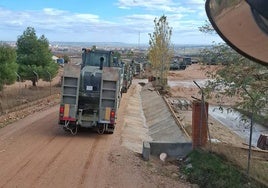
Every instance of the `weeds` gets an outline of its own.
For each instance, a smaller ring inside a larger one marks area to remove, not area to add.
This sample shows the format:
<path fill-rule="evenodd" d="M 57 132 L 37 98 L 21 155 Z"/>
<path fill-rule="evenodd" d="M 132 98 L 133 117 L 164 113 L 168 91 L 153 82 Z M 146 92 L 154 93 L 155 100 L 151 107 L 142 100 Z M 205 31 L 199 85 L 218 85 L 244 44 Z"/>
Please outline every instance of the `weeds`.
<path fill-rule="evenodd" d="M 183 165 L 183 173 L 187 175 L 187 179 L 192 183 L 197 184 L 201 187 L 208 188 L 212 187 L 223 188 L 227 188 L 252 187 L 261 188 L 265 186 L 249 178 L 237 168 L 232 164 L 225 161 L 219 156 L 215 154 L 200 150 L 195 150 L 190 153 L 187 159 Z"/>
<path fill-rule="evenodd" d="M 57 93 L 60 93 L 60 87 L 56 87 L 54 86 L 52 87 L 39 87 L 23 88 L 15 90 L 5 91 L 1 93 L 0 98 L 0 115 L 4 113 L 11 112 L 19 106 L 21 105 L 28 106 L 29 103 L 46 97 Z"/>

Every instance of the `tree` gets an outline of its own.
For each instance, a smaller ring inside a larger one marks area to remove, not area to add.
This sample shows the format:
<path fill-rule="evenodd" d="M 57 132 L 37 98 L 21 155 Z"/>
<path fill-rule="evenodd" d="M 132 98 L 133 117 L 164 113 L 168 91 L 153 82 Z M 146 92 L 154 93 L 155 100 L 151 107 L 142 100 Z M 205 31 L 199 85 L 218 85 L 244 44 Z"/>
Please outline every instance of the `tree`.
<path fill-rule="evenodd" d="M 240 54 L 236 53 L 233 49 L 224 43 L 219 43 L 221 44 L 213 44 L 212 47 L 206 48 L 202 50 L 200 54 L 203 62 L 206 64 L 213 65 L 219 64 L 226 65 L 230 63 L 239 61 L 239 59 L 243 58 Z"/>
<path fill-rule="evenodd" d="M 172 28 L 168 26 L 167 17 L 163 15 L 159 19 L 155 18 L 154 23 L 155 24 L 154 28 L 154 32 L 148 36 L 150 36 L 149 43 L 150 47 L 149 48 L 149 60 L 151 63 L 153 72 L 158 79 L 159 76 L 160 80 L 160 84 L 165 87 L 167 83 L 167 74 L 169 70 L 171 59 L 173 55 L 174 52 L 170 41 L 171 39 L 172 32 Z"/>
<path fill-rule="evenodd" d="M 118 58 L 116 59 L 121 59 L 121 55 L 122 56 L 120 52 L 116 50 L 116 51 L 113 52 L 113 56 L 116 57 Z"/>
<path fill-rule="evenodd" d="M 263 65 L 258 64 L 255 62 L 253 62 L 237 53 L 225 44 L 214 45 L 210 50 L 205 50 L 208 55 L 210 51 L 216 62 L 221 62 L 219 61 L 225 60 L 226 64 L 222 69 L 220 69 L 215 73 L 210 72 L 209 74 L 212 78 L 206 88 L 208 96 L 212 91 L 216 92 L 216 96 L 220 97 L 223 96 L 236 96 L 240 97 L 240 101 L 236 101 L 235 107 L 247 113 L 250 117 L 250 127 L 249 146 L 248 157 L 247 174 L 249 175 L 250 164 L 251 158 L 252 136 L 253 128 L 253 122 L 257 120 L 267 126 L 268 116 L 267 110 L 268 104 L 268 67 Z M 211 29 L 212 27 L 207 25 L 201 28 L 200 27 L 200 31 L 207 33 L 211 33 L 210 27 Z M 215 54 L 214 52 L 218 52 Z"/>
<path fill-rule="evenodd" d="M 36 86 L 36 82 L 40 79 L 47 81 L 51 78 L 51 79 L 55 77 L 57 73 L 58 69 L 58 65 L 52 61 L 52 54 L 49 48 L 49 42 L 43 34 L 39 39 L 36 35 L 34 28 L 28 27 L 23 33 L 23 35 L 19 36 L 17 42 L 17 63 L 20 65 L 18 70 L 19 74 L 23 80 L 31 80 L 34 86 Z"/>
<path fill-rule="evenodd" d="M 69 63 L 71 59 L 70 58 L 68 55 L 63 55 L 64 63 Z"/>
<path fill-rule="evenodd" d="M 268 67 L 263 65 L 258 64 L 253 62 L 239 54 L 231 48 L 225 43 L 221 44 L 215 44 L 210 48 L 205 49 L 201 53 L 205 62 L 212 62 L 215 64 L 223 64 L 222 68 L 215 72 L 208 72 L 208 76 L 211 78 L 207 85 L 205 89 L 208 98 L 213 94 L 215 96 L 220 99 L 226 96 L 233 97 L 239 97 L 240 100 L 235 101 L 234 107 L 241 110 L 252 114 L 256 117 L 260 117 L 260 121 L 267 122 L 268 118 L 267 108 L 268 104 Z M 207 33 L 208 30 L 205 28 L 212 28 L 208 26 L 203 27 L 201 31 Z"/>
<path fill-rule="evenodd" d="M 5 44 L 1 44 L 0 47 L 0 91 L 2 90 L 4 85 L 7 84 L 11 84 L 15 82 L 16 78 L 16 74 L 18 66 L 16 62 L 16 50 L 9 46 Z"/>

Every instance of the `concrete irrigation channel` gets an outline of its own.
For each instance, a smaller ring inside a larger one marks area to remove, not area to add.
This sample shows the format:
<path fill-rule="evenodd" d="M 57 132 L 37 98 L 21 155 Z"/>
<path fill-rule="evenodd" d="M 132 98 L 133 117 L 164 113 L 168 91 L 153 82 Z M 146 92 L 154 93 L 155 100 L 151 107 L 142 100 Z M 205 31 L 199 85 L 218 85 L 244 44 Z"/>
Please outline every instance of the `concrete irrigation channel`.
<path fill-rule="evenodd" d="M 168 157 L 174 158 L 185 156 L 192 149 L 192 145 L 191 140 L 184 132 L 177 123 L 164 99 L 153 89 L 150 83 L 147 83 L 144 85 L 145 80 L 135 80 L 131 88 L 127 93 L 132 96 L 129 99 L 125 117 L 124 128 L 122 136 L 122 145 L 123 145 L 132 150 L 139 153 L 142 153 L 145 160 L 148 160 L 150 155 L 154 155 L 158 156 L 162 153 L 166 153 Z"/>

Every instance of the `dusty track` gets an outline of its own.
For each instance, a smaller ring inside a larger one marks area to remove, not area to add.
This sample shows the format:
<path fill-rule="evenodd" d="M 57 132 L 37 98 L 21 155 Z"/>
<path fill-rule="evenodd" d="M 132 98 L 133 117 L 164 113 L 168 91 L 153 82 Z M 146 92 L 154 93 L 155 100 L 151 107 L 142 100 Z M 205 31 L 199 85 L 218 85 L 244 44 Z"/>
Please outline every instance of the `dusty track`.
<path fill-rule="evenodd" d="M 58 105 L 41 112 L 37 112 L 19 121 L 0 129 L 0 187 L 100 187 L 188 187 L 188 185 L 161 174 L 168 172 L 163 172 L 156 164 L 143 161 L 139 154 L 132 152 L 121 146 L 122 142 L 121 134 L 124 132 L 124 118 L 127 114 L 128 101 L 137 91 L 134 83 L 127 94 L 123 96 L 118 115 L 117 126 L 113 135 L 99 135 L 96 133 L 88 131 L 79 132 L 76 136 L 72 136 L 61 129 L 57 124 L 58 114 Z"/>
<path fill-rule="evenodd" d="M 33 120 L 29 117 L 20 122 L 7 127 L 5 130 L 1 131 L 1 146 L 3 152 L 0 154 L 1 158 L 0 167 L 1 165 L 1 186 L 6 187 L 17 187 L 15 186 L 24 187 L 77 187 L 85 185 L 90 186 L 95 184 L 100 177 L 98 175 L 98 171 L 102 170 L 101 166 L 95 168 L 93 175 L 93 171 L 89 171 L 89 168 L 101 163 L 104 155 L 101 155 L 102 152 L 106 152 L 109 147 L 108 141 L 113 138 L 106 135 L 101 136 L 87 132 L 78 134 L 80 136 L 73 137 L 63 132 L 58 126 L 55 120 L 57 119 L 57 107 L 54 107 L 45 112 L 46 114 L 40 115 L 38 121 Z"/>

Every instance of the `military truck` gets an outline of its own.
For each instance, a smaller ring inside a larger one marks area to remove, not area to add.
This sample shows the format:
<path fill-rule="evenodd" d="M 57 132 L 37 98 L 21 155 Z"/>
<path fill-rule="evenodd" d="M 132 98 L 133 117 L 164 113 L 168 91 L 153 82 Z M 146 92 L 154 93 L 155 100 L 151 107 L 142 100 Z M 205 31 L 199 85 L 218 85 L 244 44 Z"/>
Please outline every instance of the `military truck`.
<path fill-rule="evenodd" d="M 191 65 L 192 64 L 191 57 L 183 57 L 183 63 L 188 66 L 189 65 Z"/>
<path fill-rule="evenodd" d="M 134 65 L 131 63 L 127 61 L 124 61 L 122 65 L 123 65 L 124 69 L 123 70 L 123 82 L 122 86 L 121 93 L 127 93 L 128 90 L 132 83 L 134 72 Z"/>
<path fill-rule="evenodd" d="M 177 62 L 175 61 L 171 63 L 170 64 L 170 70 L 185 70 L 186 69 L 186 65 L 185 62 L 181 61 Z"/>
<path fill-rule="evenodd" d="M 62 86 L 61 99 L 59 113 L 59 123 L 65 131 L 69 131 L 73 134 L 76 134 L 79 127 L 92 128 L 101 134 L 106 133 L 112 133 L 114 132 L 117 109 L 118 109 L 121 97 L 121 92 L 123 80 L 124 70 L 123 64 L 115 57 L 113 52 L 104 50 L 94 49 L 82 49 L 82 61 L 81 65 L 74 65 L 68 64 L 64 67 L 64 71 L 62 79 Z"/>

